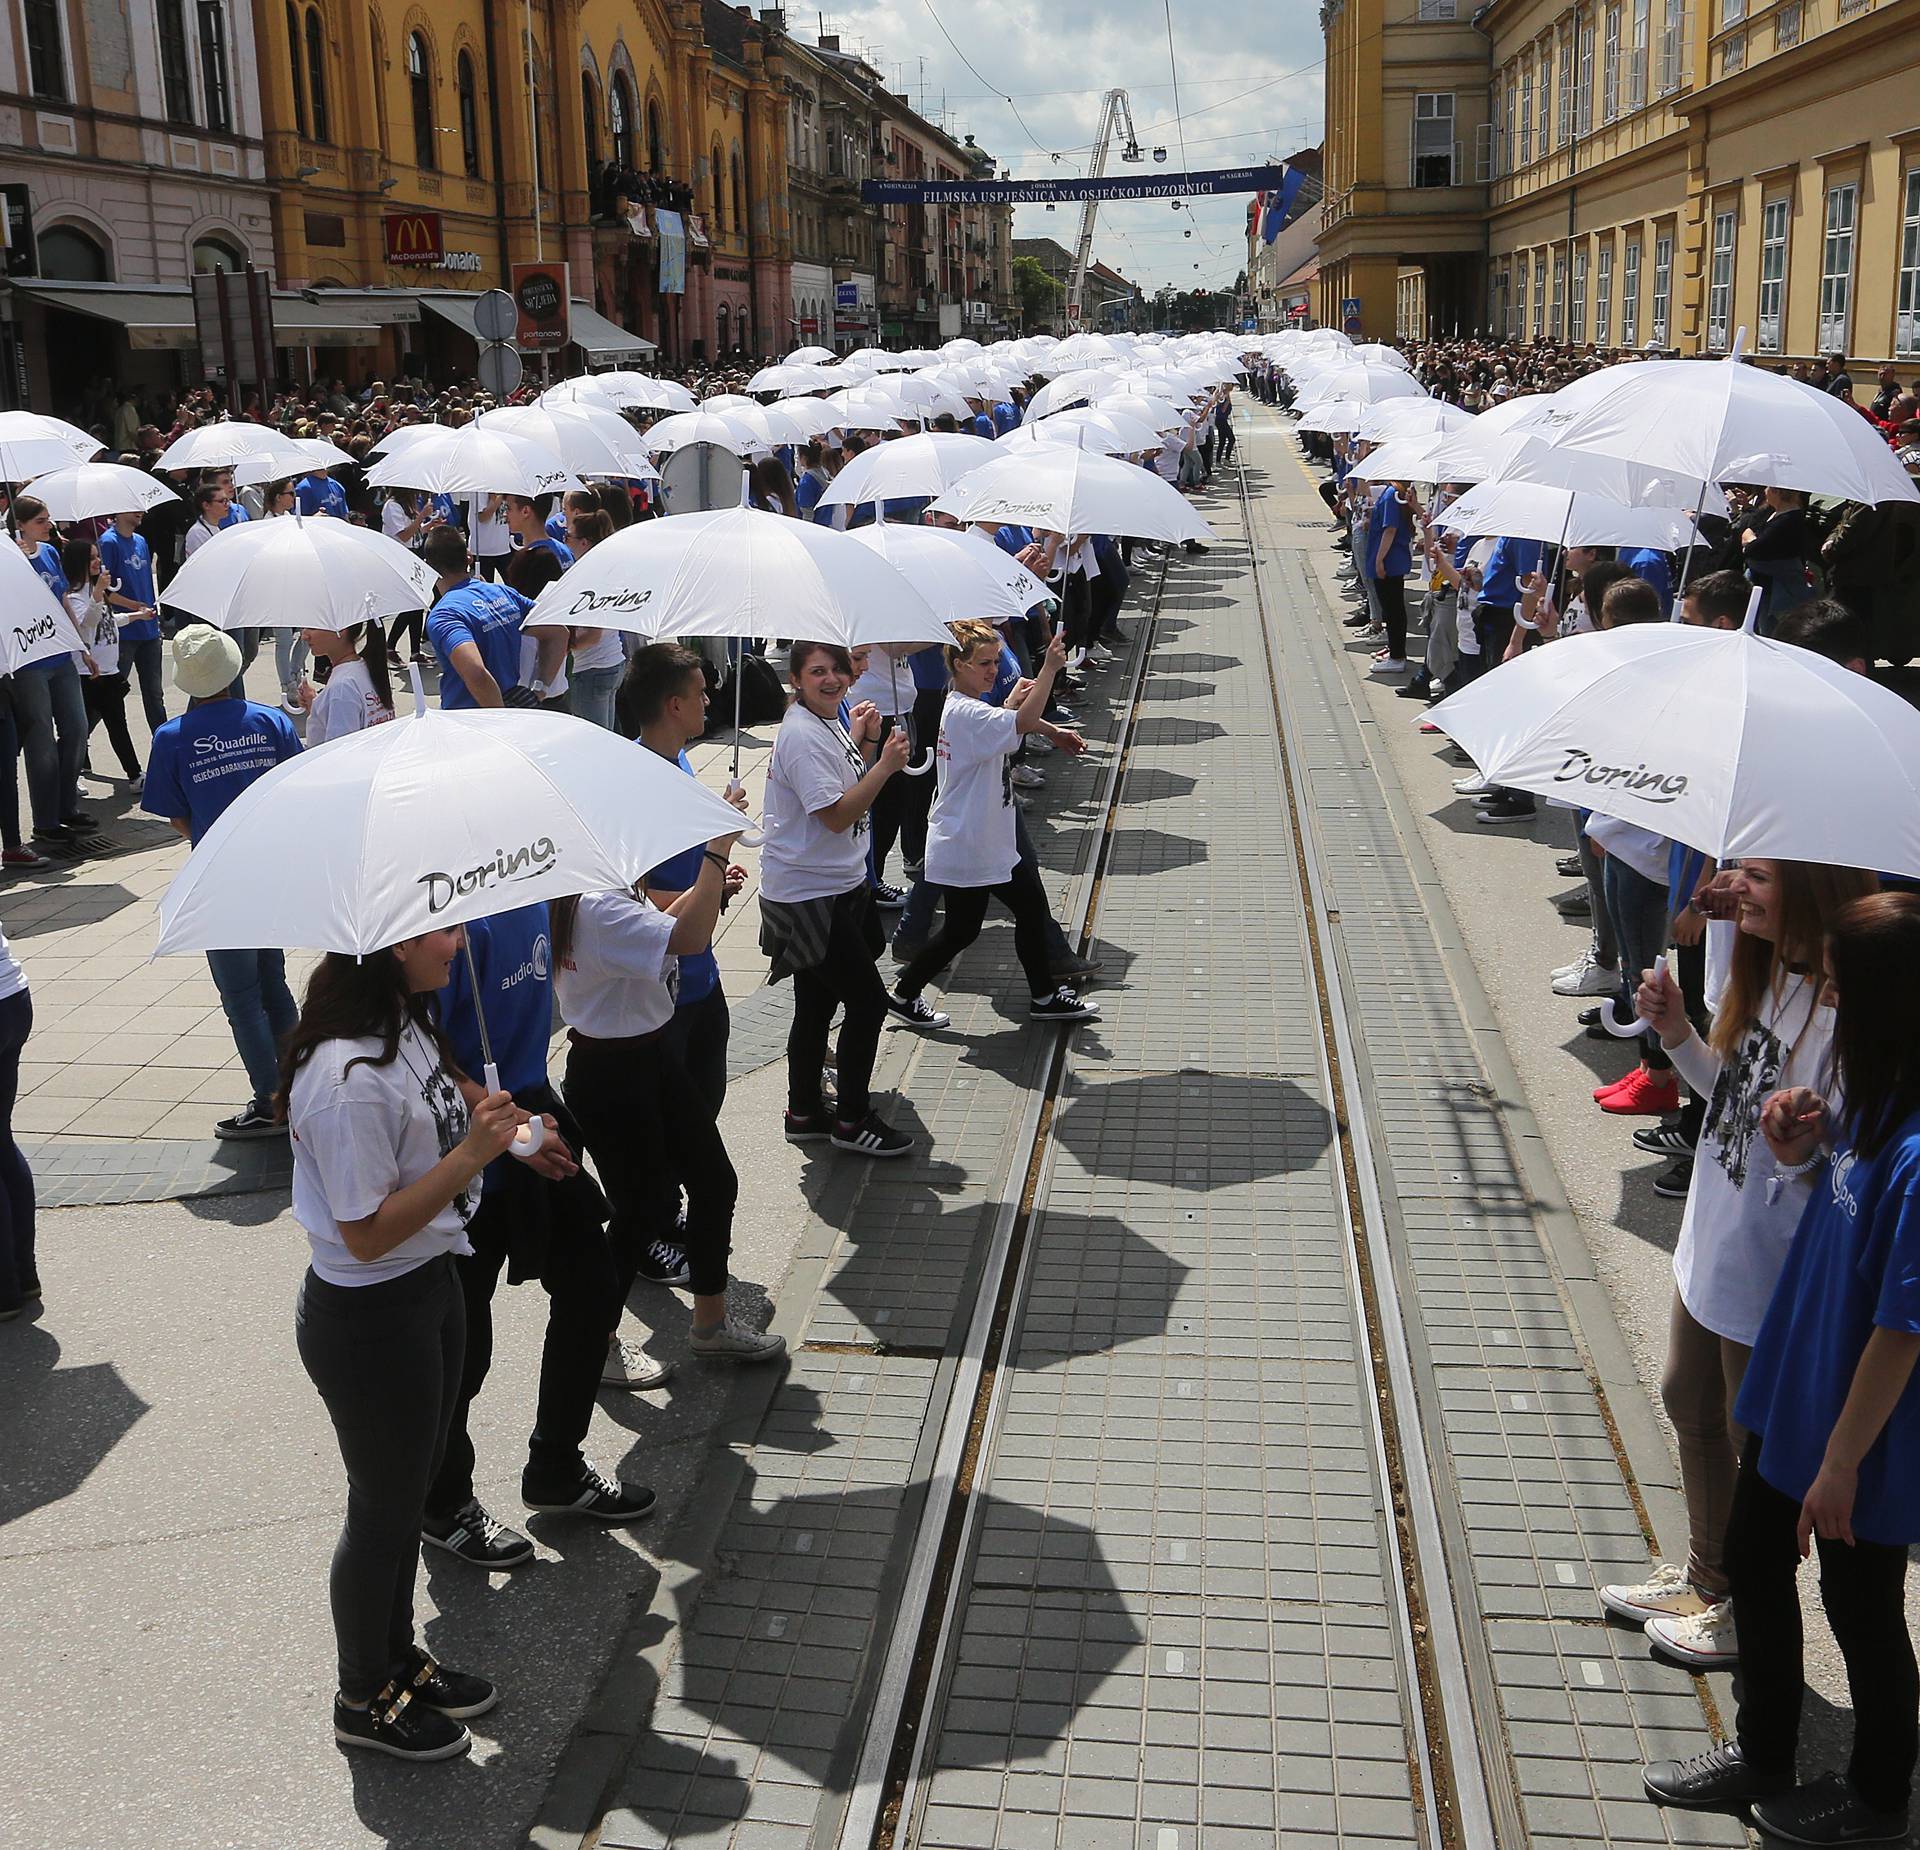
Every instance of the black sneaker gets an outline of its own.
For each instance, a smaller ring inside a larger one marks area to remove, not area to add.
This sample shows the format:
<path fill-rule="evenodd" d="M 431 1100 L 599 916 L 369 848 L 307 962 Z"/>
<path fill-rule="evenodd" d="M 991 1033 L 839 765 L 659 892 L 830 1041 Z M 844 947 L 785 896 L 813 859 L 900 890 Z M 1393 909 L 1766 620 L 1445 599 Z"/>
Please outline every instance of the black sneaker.
<path fill-rule="evenodd" d="M 1652 1186 L 1656 1195 L 1669 1199 L 1685 1200 L 1689 1192 L 1694 1168 L 1694 1158 L 1690 1153 L 1677 1158 L 1655 1178 Z"/>
<path fill-rule="evenodd" d="M 1499 825 L 1531 822 L 1535 816 L 1535 807 L 1531 801 L 1521 804 L 1502 797 L 1489 803 L 1479 809 L 1475 819 L 1480 825 Z"/>
<path fill-rule="evenodd" d="M 1562 917 L 1570 919 L 1587 919 L 1592 917 L 1592 901 L 1590 892 L 1584 887 L 1556 897 L 1552 902 L 1556 910 Z"/>
<path fill-rule="evenodd" d="M 665 1286 L 684 1286 L 690 1281 L 690 1268 L 685 1248 L 675 1242 L 663 1239 L 651 1243 L 640 1256 L 636 1276 L 649 1282 Z"/>
<path fill-rule="evenodd" d="M 1724 1743 L 1684 1760 L 1666 1760 L 1648 1764 L 1643 1770 L 1643 1784 L 1648 1795 L 1658 1804 L 1690 1809 L 1730 1809 L 1791 1790 L 1791 1775 L 1766 1777 L 1757 1774 L 1745 1763 L 1737 1742 Z"/>
<path fill-rule="evenodd" d="M 464 1724 L 414 1699 L 397 1681 L 389 1681 L 364 1710 L 351 1708 L 337 1696 L 334 1705 L 334 1730 L 336 1741 L 345 1746 L 369 1749 L 405 1760 L 426 1761 L 451 1759 L 469 1752 L 472 1738 Z"/>
<path fill-rule="evenodd" d="M 396 1670 L 395 1681 L 402 1682 L 416 1703 L 456 1720 L 474 1717 L 492 1710 L 498 1702 L 498 1688 L 485 1678 L 444 1667 L 417 1644 L 409 1652 L 409 1663 Z"/>
<path fill-rule="evenodd" d="M 891 910 L 904 908 L 908 895 L 906 890 L 880 881 L 874 885 L 872 891 L 874 904 L 882 909 Z"/>
<path fill-rule="evenodd" d="M 825 1112 L 802 1115 L 789 1110 L 784 1115 L 784 1137 L 789 1143 L 800 1144 L 824 1140 L 831 1134 L 832 1122 Z"/>
<path fill-rule="evenodd" d="M 1050 996 L 1030 999 L 1029 1018 L 1043 1021 L 1074 1022 L 1098 1018 L 1100 1012 L 1097 1007 L 1083 998 L 1071 985 L 1061 984 Z"/>
<path fill-rule="evenodd" d="M 913 1027 L 929 1029 L 942 1029 L 951 1025 L 951 1016 L 928 1005 L 923 996 L 903 997 L 890 990 L 886 996 L 886 1005 L 889 1013 Z"/>
<path fill-rule="evenodd" d="M 591 1465 L 584 1465 L 580 1477 L 565 1486 L 546 1486 L 523 1473 L 521 1498 L 528 1509 L 537 1513 L 579 1515 L 612 1525 L 637 1521 L 651 1514 L 658 1499 L 648 1487 L 619 1483 Z"/>
<path fill-rule="evenodd" d="M 1058 983 L 1072 984 L 1073 979 L 1094 975 L 1102 969 L 1101 959 L 1071 954 L 1065 957 L 1052 959 L 1050 963 L 1050 973 Z"/>
<path fill-rule="evenodd" d="M 1909 1839 L 1907 1810 L 1883 1811 L 1867 1806 L 1844 1776 L 1831 1772 L 1808 1784 L 1755 1805 L 1751 1816 L 1764 1835 L 1793 1845 L 1844 1846 L 1906 1843 Z"/>
<path fill-rule="evenodd" d="M 1584 869 L 1580 857 L 1576 854 L 1562 856 L 1556 860 L 1555 870 L 1561 877 L 1576 878 L 1584 877 Z"/>
<path fill-rule="evenodd" d="M 896 961 L 903 964 L 912 961 L 925 947 L 926 940 L 922 938 L 911 938 L 897 931 L 891 942 L 891 952 Z"/>
<path fill-rule="evenodd" d="M 70 835 L 81 837 L 92 835 L 98 831 L 100 824 L 98 818 L 78 810 L 62 818 L 59 827 Z"/>
<path fill-rule="evenodd" d="M 533 1543 L 489 1514 L 476 1499 L 472 1499 L 446 1519 L 424 1518 L 421 1535 L 422 1543 L 442 1550 L 462 1561 L 489 1571 L 510 1569 L 530 1559 L 535 1552 Z"/>
<path fill-rule="evenodd" d="M 913 1139 L 888 1125 L 875 1113 L 871 1112 L 860 1122 L 834 1121 L 829 1138 L 833 1147 L 874 1158 L 889 1158 L 905 1156 L 913 1149 Z"/>
<path fill-rule="evenodd" d="M 1638 1148 L 1651 1154 L 1673 1157 L 1692 1156 L 1696 1144 L 1676 1120 L 1636 1129 L 1632 1134 L 1632 1141 Z"/>
<path fill-rule="evenodd" d="M 283 1121 L 276 1120 L 271 1112 L 250 1102 L 245 1108 L 215 1124 L 215 1137 L 222 1140 L 254 1140 L 288 1136 L 288 1125 Z"/>

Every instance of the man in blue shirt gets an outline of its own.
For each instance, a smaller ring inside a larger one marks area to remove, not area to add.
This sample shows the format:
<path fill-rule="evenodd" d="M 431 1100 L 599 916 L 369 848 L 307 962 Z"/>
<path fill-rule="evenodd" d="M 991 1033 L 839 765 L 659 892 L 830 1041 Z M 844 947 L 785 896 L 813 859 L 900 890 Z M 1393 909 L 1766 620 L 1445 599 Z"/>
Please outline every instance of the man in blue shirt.
<path fill-rule="evenodd" d="M 155 734 L 166 721 L 163 678 L 163 660 L 155 579 L 150 544 L 139 529 L 141 515 L 123 512 L 96 542 L 110 586 L 109 604 L 118 614 L 120 644 L 124 661 L 137 676 L 148 729 Z"/>
<path fill-rule="evenodd" d="M 541 508 L 550 498 L 531 499 L 508 494 L 504 499 L 504 512 L 510 531 L 521 548 L 528 552 L 546 551 L 551 553 L 563 570 L 575 563 L 575 555 L 564 539 L 565 525 L 562 519 L 560 535 L 554 533 L 550 522 L 543 518 Z"/>
<path fill-rule="evenodd" d="M 1543 542 L 1501 536 L 1488 559 L 1474 613 L 1475 634 L 1480 646 L 1480 673 L 1490 673 L 1502 662 L 1515 628 L 1515 608 L 1519 602 L 1521 581 L 1542 569 L 1546 547 Z M 1477 822 L 1487 825 L 1525 822 L 1535 814 L 1535 798 L 1529 793 L 1499 787 L 1480 800 Z"/>
<path fill-rule="evenodd" d="M 1673 597 L 1672 571 L 1667 553 L 1651 548 L 1621 549 L 1617 557 L 1633 574 L 1653 586 L 1660 599 L 1663 614 L 1671 617 Z"/>
<path fill-rule="evenodd" d="M 304 516 L 325 515 L 344 520 L 348 517 L 348 503 L 344 486 L 330 478 L 327 468 L 321 467 L 314 470 L 297 483 L 296 496 L 299 512 Z"/>
<path fill-rule="evenodd" d="M 1386 632 L 1386 651 L 1372 661 L 1368 672 L 1383 676 L 1405 672 L 1407 620 L 1404 596 L 1404 579 L 1411 569 L 1413 522 L 1399 486 L 1391 483 L 1382 486 L 1374 497 L 1369 512 L 1366 539 L 1368 562 L 1380 616 Z"/>
<path fill-rule="evenodd" d="M 302 748 L 291 721 L 281 711 L 231 696 L 228 690 L 240 671 L 240 648 L 230 635 L 202 623 L 184 629 L 174 642 L 175 679 L 190 701 L 186 713 L 165 723 L 153 737 L 142 807 L 168 821 L 195 845 L 243 791 Z M 286 980 L 284 954 L 280 949 L 208 951 L 209 966 L 253 1095 L 245 1108 L 215 1125 L 217 1138 L 245 1139 L 284 1135 L 287 1127 L 273 1116 L 279 1045 L 298 1017 Z"/>
<path fill-rule="evenodd" d="M 437 576 L 437 600 L 427 615 L 426 632 L 440 664 L 440 698 L 445 710 L 537 704 L 540 694 L 520 687 L 521 624 L 532 603 L 509 587 L 472 578 L 465 535 L 444 525 L 429 534 L 421 555 Z"/>
<path fill-rule="evenodd" d="M 637 1388 L 661 1385 L 672 1371 L 633 1350 L 635 1369 L 617 1380 L 602 1371 L 608 1333 L 620 1317 L 618 1274 L 604 1235 L 605 1199 L 573 1160 L 581 1135 L 547 1076 L 552 1024 L 551 948 L 547 905 L 540 903 L 469 922 L 465 928 L 473 965 L 457 956 L 440 996 L 441 1017 L 461 1068 L 473 1079 L 482 1076 L 481 1010 L 502 1086 L 529 1112 L 555 1120 L 540 1151 L 528 1160 L 502 1154 L 483 1171 L 481 1200 L 466 1229 L 472 1251 L 455 1261 L 466 1309 L 466 1353 L 441 1463 L 423 1505 L 422 1541 L 486 1571 L 513 1568 L 532 1557 L 532 1543 L 490 1515 L 476 1497 L 469 1409 L 489 1374 L 493 1347 L 492 1302 L 504 1265 L 510 1285 L 537 1277 L 550 1298 L 535 1418 L 522 1479 L 523 1500 L 544 1512 L 578 1514 L 615 1525 L 649 1515 L 655 1500 L 652 1490 L 620 1482 L 586 1462 L 581 1452 L 601 1382 Z"/>
<path fill-rule="evenodd" d="M 72 856 L 96 827 L 94 819 L 79 809 L 79 781 L 88 728 L 78 668 L 71 652 L 60 652 L 34 661 L 0 683 L 13 714 L 25 761 L 35 847 L 45 853 Z M 24 493 L 12 503 L 19 545 L 62 609 L 70 588 L 53 541 L 54 526 L 45 502 Z"/>
<path fill-rule="evenodd" d="M 999 401 L 992 405 L 990 415 L 996 436 L 1004 436 L 1020 425 L 1022 415 L 1011 402 Z"/>

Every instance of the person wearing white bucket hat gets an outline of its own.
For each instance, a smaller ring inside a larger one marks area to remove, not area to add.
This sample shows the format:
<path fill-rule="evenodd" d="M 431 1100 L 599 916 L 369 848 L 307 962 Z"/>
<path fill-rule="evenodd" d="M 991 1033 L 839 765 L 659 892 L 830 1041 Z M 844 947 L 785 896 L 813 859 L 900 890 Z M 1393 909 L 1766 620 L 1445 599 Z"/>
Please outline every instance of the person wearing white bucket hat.
<path fill-rule="evenodd" d="M 279 763 L 302 750 L 292 722 L 278 709 L 233 697 L 229 691 L 241 668 L 241 649 L 231 634 L 197 623 L 180 632 L 173 644 L 176 683 L 190 700 L 187 712 L 163 724 L 152 741 L 141 807 L 166 819 L 194 845 L 242 791 Z M 272 1112 L 279 1043 L 292 1028 L 298 1014 L 285 977 L 284 953 L 278 949 L 227 949 L 205 953 L 252 1091 L 247 1106 L 215 1125 L 216 1136 L 225 1139 L 262 1138 L 286 1133 Z"/>

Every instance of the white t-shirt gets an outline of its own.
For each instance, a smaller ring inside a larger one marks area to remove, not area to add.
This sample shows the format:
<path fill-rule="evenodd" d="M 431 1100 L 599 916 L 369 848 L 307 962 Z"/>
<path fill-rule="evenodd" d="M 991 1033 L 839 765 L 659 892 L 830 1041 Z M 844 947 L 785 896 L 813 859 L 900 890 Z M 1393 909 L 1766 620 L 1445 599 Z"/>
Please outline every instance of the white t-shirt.
<path fill-rule="evenodd" d="M 523 631 L 521 638 L 519 684 L 524 687 L 530 685 L 535 676 L 540 638 L 547 632 L 543 631 Z M 564 696 L 568 688 L 566 657 L 564 653 L 543 698 L 549 700 Z"/>
<path fill-rule="evenodd" d="M 1018 744 L 1017 713 L 992 706 L 956 691 L 949 694 L 943 712 L 936 755 L 938 784 L 928 825 L 925 878 L 940 886 L 975 888 L 1004 884 L 1018 860 L 1010 759 Z"/>
<path fill-rule="evenodd" d="M 27 988 L 27 978 L 3 933 L 0 931 L 0 1000 L 7 999 Z"/>
<path fill-rule="evenodd" d="M 491 517 L 483 517 L 481 510 L 489 498 L 483 494 L 468 497 L 469 519 L 468 531 L 472 536 L 471 549 L 476 558 L 497 558 L 506 556 L 512 549 L 512 535 L 505 519 L 503 498 L 495 498 L 495 511 Z"/>
<path fill-rule="evenodd" d="M 1696 1321 L 1723 1338 L 1751 1345 L 1755 1340 L 1813 1185 L 1813 1176 L 1787 1180 L 1769 1204 L 1766 1188 L 1776 1166 L 1760 1128 L 1760 1109 L 1773 1091 L 1797 1085 L 1814 1087 L 1834 1102 L 1833 1077 L 1829 1070 L 1835 1012 L 1830 1006 L 1815 1006 L 1807 977 L 1794 975 L 1768 999 L 1731 1059 L 1710 1079 L 1711 1055 L 1696 1036 L 1675 1055 L 1675 1065 L 1710 1098 L 1673 1263 L 1678 1294 Z"/>
<path fill-rule="evenodd" d="M 111 676 L 118 672 L 119 660 L 118 622 L 115 613 L 88 590 L 70 591 L 65 600 L 65 606 L 82 641 L 102 677 Z"/>
<path fill-rule="evenodd" d="M 1668 839 L 1618 818 L 1595 811 L 1591 814 L 1586 825 L 1587 836 L 1640 875 L 1665 887 L 1668 881 L 1670 844 Z"/>
<path fill-rule="evenodd" d="M 617 629 L 602 629 L 598 641 L 584 648 L 576 646 L 571 653 L 571 668 L 574 673 L 620 666 L 626 661 L 625 634 Z"/>
<path fill-rule="evenodd" d="M 569 960 L 555 968 L 555 993 L 561 1015 L 570 1028 L 595 1039 L 621 1039 L 649 1033 L 665 1025 L 674 1014 L 679 959 L 668 949 L 676 921 L 650 902 L 621 892 L 603 892 L 580 899 Z"/>
<path fill-rule="evenodd" d="M 831 829 L 813 813 L 831 806 L 865 774 L 867 767 L 861 751 L 837 720 L 824 720 L 797 701 L 790 707 L 778 731 L 768 773 L 763 812 L 764 841 L 760 859 L 761 897 L 780 903 L 794 904 L 851 891 L 866 878 L 870 816 L 864 815 L 843 832 Z"/>
<path fill-rule="evenodd" d="M 420 516 L 408 512 L 397 495 L 389 495 L 382 504 L 382 531 L 385 536 L 418 551 L 424 538 L 418 530 L 408 539 L 400 539 L 403 531 L 412 526 Z"/>
<path fill-rule="evenodd" d="M 356 657 L 334 665 L 325 685 L 318 690 L 309 713 L 305 742 L 309 748 L 393 719 L 393 712 L 381 704 L 365 663 Z"/>
<path fill-rule="evenodd" d="M 912 711 L 916 690 L 912 675 L 903 662 L 892 661 L 879 647 L 871 651 L 867 670 L 855 680 L 847 696 L 850 708 L 870 700 L 882 715 L 895 717 Z"/>
<path fill-rule="evenodd" d="M 361 1261 L 350 1255 L 337 1224 L 373 1216 L 390 1194 L 422 1178 L 463 1141 L 469 1128 L 468 1105 L 432 1043 L 408 1020 L 400 1036 L 395 1060 L 384 1066 L 350 1062 L 380 1053 L 381 1043 L 373 1038 L 330 1040 L 317 1048 L 293 1080 L 289 1104 L 294 1162 L 292 1204 L 295 1217 L 308 1234 L 315 1274 L 330 1283 L 349 1287 L 379 1283 L 417 1268 L 444 1253 L 471 1253 L 465 1227 L 480 1198 L 479 1177 L 424 1227 L 377 1260 Z"/>
<path fill-rule="evenodd" d="M 192 558 L 199 548 L 213 538 L 220 529 L 208 523 L 205 518 L 196 518 L 187 530 L 183 542 L 183 558 Z"/>

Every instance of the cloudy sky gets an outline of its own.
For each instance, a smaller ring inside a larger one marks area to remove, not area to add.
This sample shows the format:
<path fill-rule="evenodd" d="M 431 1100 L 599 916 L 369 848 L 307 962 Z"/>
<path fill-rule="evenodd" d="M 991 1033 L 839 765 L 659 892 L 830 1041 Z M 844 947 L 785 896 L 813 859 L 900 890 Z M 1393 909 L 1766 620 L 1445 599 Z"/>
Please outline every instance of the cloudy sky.
<path fill-rule="evenodd" d="M 843 50 L 861 46 L 891 84 L 937 120 L 958 138 L 969 132 L 1017 178 L 1084 174 L 1106 89 L 1127 88 L 1146 164 L 1124 169 L 1112 153 L 1107 171 L 1153 173 L 1152 148 L 1168 149 L 1162 173 L 1183 170 L 1198 170 L 1247 164 L 1317 143 L 1321 130 L 1323 48 L 1312 0 L 1216 5 L 1197 0 L 847 0 L 825 12 L 825 30 L 841 32 Z M 1229 286 L 1244 264 L 1244 196 L 1218 196 L 1178 212 L 1165 200 L 1101 205 L 1093 254 L 1147 289 Z M 1016 207 L 1016 236 L 1052 236 L 1071 250 L 1078 234 L 1079 205 Z M 788 25 L 803 40 L 818 36 L 821 12 L 789 0 Z M 1176 117 L 1167 36 L 1167 7 L 1171 8 L 1180 100 Z"/>

